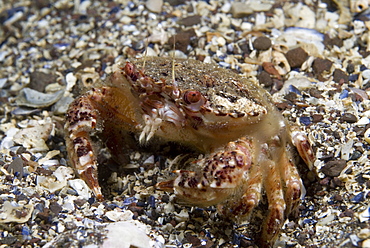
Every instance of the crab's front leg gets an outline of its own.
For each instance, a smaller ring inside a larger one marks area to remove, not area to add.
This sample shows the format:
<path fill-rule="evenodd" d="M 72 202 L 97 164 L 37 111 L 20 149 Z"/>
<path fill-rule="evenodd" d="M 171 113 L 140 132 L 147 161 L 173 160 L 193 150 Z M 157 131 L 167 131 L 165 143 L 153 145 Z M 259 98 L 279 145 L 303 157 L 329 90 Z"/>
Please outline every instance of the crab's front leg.
<path fill-rule="evenodd" d="M 111 87 L 106 87 L 96 88 L 89 91 L 75 100 L 68 109 L 65 127 L 67 151 L 72 165 L 77 173 L 87 184 L 91 188 L 98 199 L 103 199 L 98 180 L 97 169 L 98 164 L 97 159 L 99 152 L 98 146 L 91 136 L 98 135 L 104 136 L 104 141 L 110 149 L 114 150 L 123 149 L 119 146 L 124 146 L 125 139 L 119 140 L 120 135 L 124 137 L 125 132 L 135 131 L 135 129 L 141 125 L 141 116 L 140 109 L 135 106 L 139 106 L 135 98 L 131 95 L 129 87 Z M 124 78 L 120 75 L 112 74 L 112 81 L 116 80 L 116 83 L 121 82 Z"/>

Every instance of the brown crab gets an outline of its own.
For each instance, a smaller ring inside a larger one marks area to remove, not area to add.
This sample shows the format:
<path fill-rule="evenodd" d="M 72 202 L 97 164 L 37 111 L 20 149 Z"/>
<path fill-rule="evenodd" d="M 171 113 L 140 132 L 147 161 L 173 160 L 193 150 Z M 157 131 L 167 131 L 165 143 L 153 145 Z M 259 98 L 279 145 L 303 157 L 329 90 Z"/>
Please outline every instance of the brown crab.
<path fill-rule="evenodd" d="M 179 199 L 186 203 L 201 206 L 217 205 L 219 213 L 238 222 L 248 217 L 260 201 L 262 192 L 266 193 L 269 205 L 261 235 L 262 245 L 267 246 L 273 244 L 285 219 L 298 204 L 302 194 L 303 186 L 293 158 L 295 147 L 307 165 L 312 166 L 314 155 L 306 136 L 296 129 L 292 129 L 272 103 L 269 94 L 256 83 L 228 70 L 197 61 L 166 58 L 150 57 L 132 62 L 128 62 L 119 70 L 113 73 L 105 85 L 91 90 L 77 98 L 69 107 L 65 128 L 67 135 L 67 147 L 70 159 L 76 171 L 86 182 L 99 199 L 103 199 L 97 176 L 97 160 L 98 148 L 92 138 L 93 134 L 98 134 L 109 149 L 119 158 L 124 150 L 136 144 L 146 145 L 159 142 L 168 142 L 192 149 L 205 155 L 200 159 L 194 159 L 187 170 L 181 169 L 174 172 L 178 175 L 175 179 L 159 183 L 157 187 L 162 190 L 173 191 Z"/>

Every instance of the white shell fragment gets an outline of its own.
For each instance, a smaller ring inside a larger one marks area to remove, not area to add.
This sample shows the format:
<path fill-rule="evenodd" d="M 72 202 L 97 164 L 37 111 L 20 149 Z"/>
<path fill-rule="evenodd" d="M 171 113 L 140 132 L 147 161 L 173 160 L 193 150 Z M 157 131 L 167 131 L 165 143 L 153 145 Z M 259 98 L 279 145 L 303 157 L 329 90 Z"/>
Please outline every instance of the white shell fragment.
<path fill-rule="evenodd" d="M 51 133 L 53 128 L 53 124 L 51 123 L 46 123 L 44 124 L 39 124 L 32 127 L 22 129 L 14 135 L 13 139 L 15 143 L 21 144 L 23 147 L 31 149 L 31 147 L 33 151 L 39 151 L 37 152 L 46 151 L 49 149 L 45 142 L 49 137 Z"/>
<path fill-rule="evenodd" d="M 59 100 L 63 95 L 64 94 L 64 90 L 60 90 L 54 93 L 42 93 L 32 89 L 28 88 L 23 88 L 20 92 L 16 99 L 16 103 L 20 106 L 24 106 L 36 108 L 40 108 L 47 107 L 53 104 Z"/>
<path fill-rule="evenodd" d="M 370 144 L 370 127 L 369 130 L 368 128 L 364 134 L 364 140 L 368 143 Z"/>
<path fill-rule="evenodd" d="M 9 222 L 23 223 L 27 222 L 30 218 L 32 214 L 34 207 L 32 204 L 28 204 L 24 205 L 15 203 L 14 202 L 12 203 L 8 201 L 5 201 L 0 211 L 0 223 L 11 223 Z"/>
<path fill-rule="evenodd" d="M 104 241 L 102 248 L 128 248 L 132 247 L 145 248 L 152 247 L 150 244 L 150 238 L 146 234 L 146 226 L 138 221 L 124 221 L 122 222 L 118 222 L 109 224 L 106 228 L 108 231 L 107 237 Z"/>
<path fill-rule="evenodd" d="M 85 182 L 83 180 L 79 179 L 75 179 L 73 180 L 69 180 L 68 182 L 69 186 L 73 188 L 78 194 L 80 196 L 84 199 L 87 200 L 90 198 L 89 188 Z"/>
<path fill-rule="evenodd" d="M 370 206 L 369 207 L 368 205 L 364 211 L 357 214 L 358 219 L 359 217 L 360 222 L 362 222 L 369 221 L 370 219 Z"/>
<path fill-rule="evenodd" d="M 132 220 L 133 214 L 131 211 L 119 211 L 115 209 L 116 210 L 109 211 L 105 213 L 105 216 L 108 218 L 112 221 L 116 222 L 121 221 L 125 221 Z"/>

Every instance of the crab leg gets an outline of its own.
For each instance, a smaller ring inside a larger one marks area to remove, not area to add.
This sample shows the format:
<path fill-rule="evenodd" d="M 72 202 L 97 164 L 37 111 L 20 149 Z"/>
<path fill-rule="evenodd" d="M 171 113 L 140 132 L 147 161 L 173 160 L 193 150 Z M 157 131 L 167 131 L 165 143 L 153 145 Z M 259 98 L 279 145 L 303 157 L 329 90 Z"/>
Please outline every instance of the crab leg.
<path fill-rule="evenodd" d="M 308 140 L 308 137 L 303 133 L 296 127 L 292 126 L 294 127 L 290 127 L 294 130 L 291 131 L 291 139 L 293 144 L 296 148 L 300 156 L 307 165 L 310 171 L 313 171 L 313 164 L 315 160 L 315 156 L 311 146 Z"/>
<path fill-rule="evenodd" d="M 264 165 L 260 166 L 265 169 L 264 173 L 265 179 L 265 188 L 269 206 L 268 214 L 264 222 L 261 237 L 262 247 L 269 247 L 275 240 L 277 236 L 284 221 L 284 213 L 286 208 L 286 204 L 285 204 L 280 172 L 278 169 L 278 165 L 272 160 L 266 160 Z"/>
<path fill-rule="evenodd" d="M 96 154 L 100 154 L 97 150 L 94 142 L 91 138 L 95 134 L 99 134 L 98 130 L 104 127 L 105 131 L 109 131 L 114 124 L 119 125 L 123 130 L 132 131 L 140 125 L 136 121 L 140 121 L 138 114 L 134 107 L 135 102 L 130 99 L 130 95 L 125 94 L 127 90 L 123 88 L 111 87 L 104 87 L 97 89 L 93 89 L 75 100 L 71 105 L 68 112 L 65 126 L 66 134 L 66 140 L 67 150 L 73 167 L 79 175 L 93 191 L 95 195 L 99 200 L 103 199 L 98 180 L 98 166 Z M 104 123 L 103 120 L 108 119 Z"/>
<path fill-rule="evenodd" d="M 252 164 L 248 172 L 248 174 L 245 178 L 243 184 L 241 184 L 244 193 L 240 199 L 233 199 L 229 200 L 229 203 L 222 205 L 219 209 L 223 214 L 223 215 L 227 216 L 232 219 L 243 219 L 247 218 L 258 204 L 260 200 L 261 196 L 262 184 L 262 175 L 260 166 L 256 165 L 257 164 Z"/>
<path fill-rule="evenodd" d="M 280 171 L 282 179 L 285 183 L 285 192 L 286 214 L 292 213 L 297 207 L 304 191 L 304 187 L 300 177 L 297 169 L 292 162 L 292 160 L 288 157 L 286 153 L 284 152 L 282 157 L 279 163 L 281 163 Z"/>

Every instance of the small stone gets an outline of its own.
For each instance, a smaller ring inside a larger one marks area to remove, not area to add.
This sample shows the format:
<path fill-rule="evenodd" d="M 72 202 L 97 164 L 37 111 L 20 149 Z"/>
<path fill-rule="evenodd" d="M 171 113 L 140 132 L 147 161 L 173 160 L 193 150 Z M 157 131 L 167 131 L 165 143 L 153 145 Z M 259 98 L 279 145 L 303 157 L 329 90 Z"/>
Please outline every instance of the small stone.
<path fill-rule="evenodd" d="M 347 209 L 339 215 L 341 216 L 339 217 L 349 217 L 353 218 L 354 216 L 354 211 L 351 209 Z"/>
<path fill-rule="evenodd" d="M 327 162 L 325 166 L 321 170 L 326 176 L 335 177 L 339 176 L 342 171 L 346 166 L 347 165 L 347 161 L 342 159 L 338 160 L 335 160 Z"/>
<path fill-rule="evenodd" d="M 192 43 L 192 42 L 196 40 L 196 35 L 194 29 L 189 29 L 191 30 L 188 30 L 180 32 L 173 36 L 169 38 L 168 43 L 168 44 L 171 48 L 175 47 L 175 49 L 184 52 L 182 53 L 187 53 L 188 48 Z"/>
<path fill-rule="evenodd" d="M 309 94 L 313 97 L 320 98 L 322 98 L 322 91 L 321 91 L 316 88 L 312 88 L 309 90 Z"/>
<path fill-rule="evenodd" d="M 234 2 L 232 5 L 231 10 L 232 16 L 235 18 L 242 18 L 248 16 L 253 13 L 253 10 L 250 5 L 245 3 L 239 2 Z"/>
<path fill-rule="evenodd" d="M 152 12 L 157 13 L 161 12 L 163 4 L 163 0 L 147 0 L 146 4 L 145 5 L 148 10 Z"/>
<path fill-rule="evenodd" d="M 340 120 L 343 122 L 352 123 L 354 123 L 358 121 L 357 117 L 354 115 L 350 113 L 344 113 L 341 118 Z"/>
<path fill-rule="evenodd" d="M 313 114 L 312 117 L 312 122 L 316 123 L 322 121 L 324 119 L 323 115 L 319 114 Z"/>
<path fill-rule="evenodd" d="M 314 73 L 318 75 L 325 71 L 329 71 L 333 63 L 333 62 L 327 59 L 316 58 L 313 63 L 312 66 Z"/>
<path fill-rule="evenodd" d="M 348 83 L 349 81 L 349 76 L 343 71 L 339 69 L 335 69 L 333 75 L 333 80 L 337 83 Z"/>
<path fill-rule="evenodd" d="M 288 51 L 285 56 L 288 61 L 289 65 L 293 68 L 301 67 L 302 65 L 306 60 L 308 56 L 307 52 L 303 49 L 300 47 L 293 49 Z"/>
<path fill-rule="evenodd" d="M 330 36 L 326 34 L 324 36 L 324 42 L 323 42 L 326 47 L 331 48 L 334 46 L 340 47 L 339 48 L 343 46 L 343 40 L 341 39 L 337 36 L 336 36 L 332 38 L 328 37 Z"/>
<path fill-rule="evenodd" d="M 346 70 L 348 74 L 353 74 L 351 73 L 355 72 L 355 67 L 353 63 L 349 63 L 347 66 Z"/>
<path fill-rule="evenodd" d="M 272 84 L 272 80 L 270 75 L 266 71 L 262 71 L 259 75 L 258 73 L 258 79 L 260 84 L 264 85 L 266 87 L 270 87 Z"/>
<path fill-rule="evenodd" d="M 189 16 L 184 18 L 179 21 L 179 24 L 188 27 L 199 24 L 201 21 L 201 16 L 199 15 L 192 15 L 194 16 Z"/>
<path fill-rule="evenodd" d="M 258 50 L 267 50 L 271 47 L 272 43 L 270 39 L 269 38 L 265 36 L 263 36 L 256 38 L 253 42 L 253 47 Z"/>
<path fill-rule="evenodd" d="M 35 71 L 30 74 L 30 84 L 27 86 L 30 88 L 37 91 L 43 92 L 48 84 L 55 83 L 57 78 L 57 76 L 55 75 L 42 72 L 38 71 Z"/>
<path fill-rule="evenodd" d="M 365 79 L 370 79 L 370 70 L 368 69 L 364 70 L 362 73 L 362 77 Z"/>
<path fill-rule="evenodd" d="M 62 207 L 56 202 L 51 202 L 49 207 L 52 212 L 57 215 L 58 214 L 62 211 Z"/>

